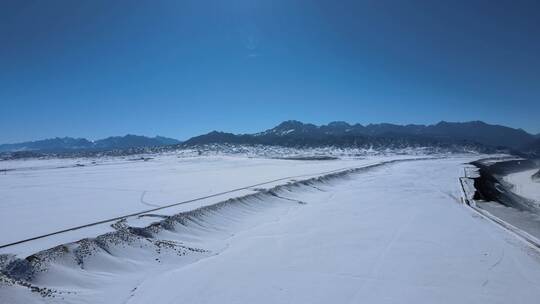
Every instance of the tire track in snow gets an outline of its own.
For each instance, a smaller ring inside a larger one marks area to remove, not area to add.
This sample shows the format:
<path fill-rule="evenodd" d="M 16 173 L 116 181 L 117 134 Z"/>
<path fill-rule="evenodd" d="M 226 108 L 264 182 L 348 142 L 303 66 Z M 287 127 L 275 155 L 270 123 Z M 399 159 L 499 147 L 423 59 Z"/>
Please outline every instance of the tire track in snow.
<path fill-rule="evenodd" d="M 143 191 L 140 198 L 140 202 L 145 205 L 152 207 L 162 207 L 159 205 L 157 205 L 149 203 L 144 200 L 144 197 L 148 191 L 144 190 L 146 191 Z"/>

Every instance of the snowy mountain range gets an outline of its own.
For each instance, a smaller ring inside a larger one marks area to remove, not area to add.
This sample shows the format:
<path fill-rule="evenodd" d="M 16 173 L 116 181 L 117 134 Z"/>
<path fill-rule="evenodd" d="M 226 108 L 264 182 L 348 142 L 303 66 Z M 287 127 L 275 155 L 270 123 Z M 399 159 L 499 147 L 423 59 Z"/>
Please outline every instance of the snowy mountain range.
<path fill-rule="evenodd" d="M 294 120 L 288 120 L 266 131 L 250 134 L 236 134 L 214 131 L 203 135 L 192 137 L 183 143 L 175 139 L 158 136 L 150 137 L 132 135 L 109 137 L 104 139 L 93 141 L 82 138 L 73 138 L 69 137 L 48 139 L 21 143 L 0 145 L 0 152 L 32 152 L 75 153 L 93 151 L 103 151 L 147 148 L 172 149 L 214 144 L 232 144 L 265 145 L 291 147 L 320 147 L 325 146 L 348 147 L 358 147 L 380 149 L 391 149 L 409 147 L 441 147 L 452 150 L 453 146 L 461 149 L 488 152 L 504 149 L 529 154 L 540 155 L 540 135 L 532 135 L 521 129 L 516 129 L 499 125 L 493 125 L 478 121 L 465 122 L 461 123 L 444 121 L 431 125 L 419 125 L 415 124 L 399 125 L 386 123 L 362 125 L 338 121 L 319 126 Z"/>
<path fill-rule="evenodd" d="M 236 134 L 214 131 L 204 135 L 194 137 L 183 143 L 187 146 L 214 143 L 259 144 L 293 146 L 322 146 L 326 145 L 345 146 L 364 146 L 385 147 L 410 146 L 470 145 L 475 147 L 496 148 L 507 148 L 515 150 L 525 151 L 534 145 L 537 140 L 534 136 L 522 130 L 498 125 L 492 125 L 479 121 L 456 123 L 443 121 L 433 125 L 398 125 L 385 123 L 364 125 L 358 124 L 351 124 L 339 121 L 319 126 L 293 120 L 284 122 L 273 128 L 262 132 L 251 134 Z"/>

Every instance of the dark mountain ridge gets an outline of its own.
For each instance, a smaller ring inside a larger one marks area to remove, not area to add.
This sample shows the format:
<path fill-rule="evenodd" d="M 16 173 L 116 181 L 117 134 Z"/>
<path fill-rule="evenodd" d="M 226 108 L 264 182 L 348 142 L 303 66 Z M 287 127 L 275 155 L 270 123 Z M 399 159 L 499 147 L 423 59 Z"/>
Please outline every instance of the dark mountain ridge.
<path fill-rule="evenodd" d="M 76 151 L 103 150 L 124 149 L 144 147 L 154 147 L 178 144 L 181 142 L 175 139 L 158 136 L 154 137 L 141 136 L 128 134 L 124 136 L 116 136 L 94 141 L 90 141 L 84 138 L 72 138 L 70 137 L 56 138 L 11 144 L 4 144 L 0 145 L 0 152 L 28 152 L 32 151 L 37 152 L 59 152 Z"/>
<path fill-rule="evenodd" d="M 320 146 L 324 145 L 389 147 L 446 146 L 457 145 L 488 149 L 504 148 L 521 151 L 525 150 L 535 142 L 535 137 L 521 129 L 516 129 L 504 126 L 488 124 L 480 121 L 462 122 L 447 122 L 443 121 L 433 125 L 399 125 L 386 123 L 363 125 L 338 121 L 319 126 L 294 120 L 289 120 L 263 132 L 252 134 L 236 134 L 214 131 L 204 135 L 194 137 L 184 142 L 185 146 L 216 143 L 252 144 L 295 146 Z"/>
<path fill-rule="evenodd" d="M 462 122 L 447 122 L 443 121 L 433 125 L 419 125 L 415 124 L 403 125 L 384 123 L 363 125 L 337 121 L 322 126 L 290 120 L 262 132 L 251 134 L 235 134 L 215 131 L 202 135 L 193 137 L 183 143 L 173 139 L 159 136 L 151 137 L 132 135 L 110 137 L 94 141 L 81 138 L 64 137 L 14 144 L 0 145 L 0 153 L 18 153 L 24 155 L 41 152 L 46 153 L 81 154 L 117 150 L 130 150 L 134 152 L 156 146 L 158 150 L 191 147 L 199 145 L 215 144 L 272 145 L 276 146 L 299 147 L 331 146 L 342 147 L 358 147 L 380 149 L 427 147 L 442 148 L 453 151 L 506 152 L 510 152 L 525 156 L 540 157 L 540 138 L 525 131 L 504 126 L 488 124 L 480 121 Z"/>

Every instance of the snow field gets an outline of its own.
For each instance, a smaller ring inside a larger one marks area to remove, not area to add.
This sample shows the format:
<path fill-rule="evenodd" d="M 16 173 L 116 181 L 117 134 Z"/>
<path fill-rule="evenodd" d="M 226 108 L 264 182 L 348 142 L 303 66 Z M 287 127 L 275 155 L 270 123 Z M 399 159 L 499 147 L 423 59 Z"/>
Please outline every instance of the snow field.
<path fill-rule="evenodd" d="M 148 238 L 129 233 L 122 242 L 108 241 L 89 255 L 76 259 L 77 244 L 52 260 L 45 271 L 38 273 L 33 283 L 62 293 L 47 299 L 47 303 L 94 303 L 99 302 L 156 303 L 287 303 L 413 303 L 536 303 L 540 293 L 537 287 L 540 282 L 540 259 L 538 254 L 503 230 L 473 213 L 459 203 L 460 187 L 457 181 L 463 172 L 463 164 L 472 159 L 453 158 L 397 163 L 317 182 L 284 187 L 270 193 L 258 194 L 184 214 L 166 229 L 158 229 Z M 15 303 L 40 303 L 43 299 L 16 285 L 0 288 L 0 296 Z M 168 241 L 171 246 L 155 245 Z"/>

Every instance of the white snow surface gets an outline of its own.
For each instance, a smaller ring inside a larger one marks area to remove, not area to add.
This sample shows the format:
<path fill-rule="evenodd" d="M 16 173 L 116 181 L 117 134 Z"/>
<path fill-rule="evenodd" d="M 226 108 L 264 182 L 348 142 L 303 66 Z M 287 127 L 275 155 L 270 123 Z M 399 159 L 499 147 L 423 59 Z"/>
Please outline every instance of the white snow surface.
<path fill-rule="evenodd" d="M 20 286 L 0 286 L 0 303 L 327 303 L 537 303 L 540 296 L 540 256 L 538 252 L 495 224 L 480 217 L 458 202 L 461 192 L 458 179 L 463 173 L 464 164 L 473 158 L 453 158 L 395 163 L 352 174 L 346 177 L 283 189 L 274 195 L 248 198 L 205 211 L 172 230 L 162 230 L 153 237 L 203 251 L 187 250 L 180 256 L 163 248 L 156 252 L 144 237 L 133 242 L 110 247 L 107 252 L 97 251 L 77 264 L 68 246 L 64 257 L 55 259 L 35 280 L 34 284 L 62 291 L 58 296 L 44 299 Z"/>
<path fill-rule="evenodd" d="M 73 159 L 23 160 L 5 161 L 0 164 L 3 168 L 12 170 L 0 175 L 0 232 L 0 246 L 21 240 L 103 220 L 113 218 L 183 201 L 191 200 L 273 180 L 285 178 L 271 183 L 237 191 L 162 210 L 156 213 L 169 215 L 222 201 L 228 198 L 250 194 L 261 188 L 268 188 L 294 180 L 310 178 L 329 171 L 368 165 L 394 159 L 414 158 L 416 156 L 379 156 L 322 161 L 304 161 L 217 155 L 197 157 L 178 157 L 174 154 L 156 155 L 146 161 L 136 157 L 97 159 Z M 100 225 L 49 237 L 31 242 L 0 249 L 0 253 L 10 253 L 25 255 L 61 244 L 111 231 L 110 222 Z"/>
<path fill-rule="evenodd" d="M 504 180 L 512 185 L 511 191 L 521 196 L 529 199 L 534 201 L 540 205 L 540 181 L 532 179 L 533 175 L 538 172 L 538 168 L 535 169 L 525 170 L 520 172 L 509 174 L 504 176 Z"/>

